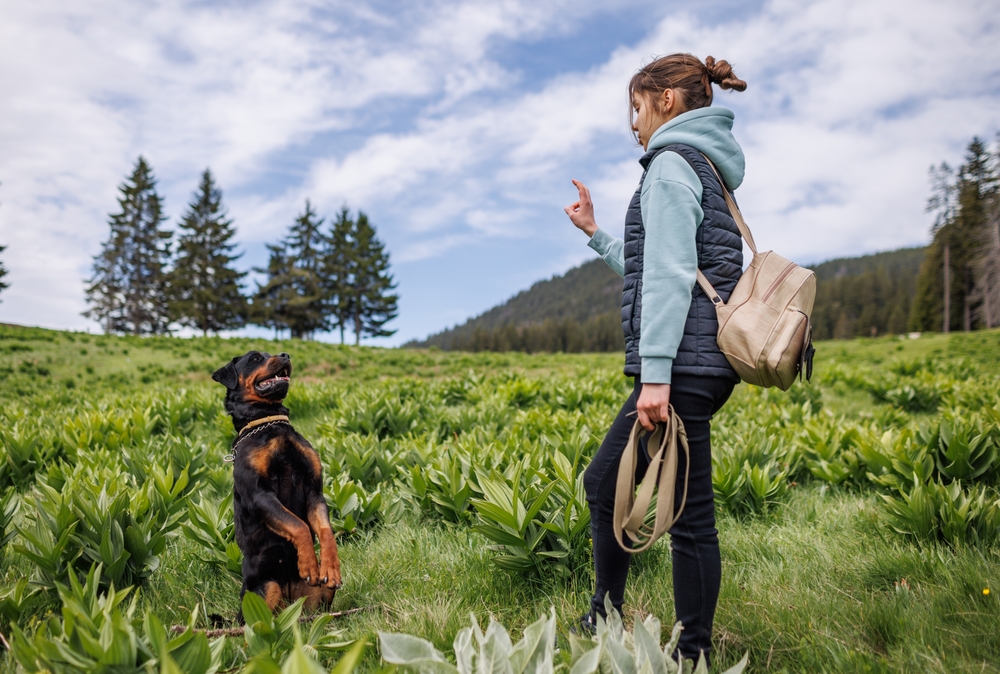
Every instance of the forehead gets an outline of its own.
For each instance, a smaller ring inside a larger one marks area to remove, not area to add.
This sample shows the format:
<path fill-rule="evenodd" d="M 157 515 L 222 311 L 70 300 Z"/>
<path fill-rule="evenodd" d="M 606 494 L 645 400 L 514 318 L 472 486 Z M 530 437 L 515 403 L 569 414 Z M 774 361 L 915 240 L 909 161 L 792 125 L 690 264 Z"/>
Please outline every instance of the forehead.
<path fill-rule="evenodd" d="M 648 102 L 652 100 L 653 96 L 652 92 L 650 92 L 635 90 L 632 95 L 632 102 L 634 107 L 641 107 L 641 105 Z"/>
<path fill-rule="evenodd" d="M 239 360 L 239 364 L 244 365 L 253 365 L 261 360 L 265 360 L 271 357 L 269 353 L 260 351 L 252 350 L 243 355 Z"/>

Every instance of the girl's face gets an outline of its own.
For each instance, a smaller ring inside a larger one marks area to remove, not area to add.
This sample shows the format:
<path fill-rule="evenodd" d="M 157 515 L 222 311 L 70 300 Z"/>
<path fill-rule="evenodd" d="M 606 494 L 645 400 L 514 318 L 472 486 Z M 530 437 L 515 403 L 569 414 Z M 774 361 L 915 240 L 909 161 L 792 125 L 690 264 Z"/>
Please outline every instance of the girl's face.
<path fill-rule="evenodd" d="M 635 91 L 632 102 L 635 111 L 635 115 L 632 127 L 644 149 L 648 149 L 649 140 L 658 128 L 682 112 L 679 98 L 673 90 L 667 89 L 658 97 L 654 98 L 654 94 Z"/>

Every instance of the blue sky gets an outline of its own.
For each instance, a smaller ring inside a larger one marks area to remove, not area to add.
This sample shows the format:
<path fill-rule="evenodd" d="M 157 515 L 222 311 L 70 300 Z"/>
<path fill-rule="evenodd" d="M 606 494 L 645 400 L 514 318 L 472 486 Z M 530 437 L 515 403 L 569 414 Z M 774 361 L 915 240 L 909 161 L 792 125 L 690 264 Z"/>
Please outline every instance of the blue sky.
<path fill-rule="evenodd" d="M 804 263 L 925 243 L 931 222 L 924 210 L 929 165 L 945 160 L 957 164 L 971 136 L 994 137 L 1000 125 L 1000 27 L 993 2 L 832 0 L 755 2 L 548 1 L 292 2 L 265 0 L 250 3 L 0 0 L 0 244 L 11 287 L 0 296 L 0 321 L 95 331 L 98 326 L 84 318 L 83 281 L 104 238 L 118 186 L 142 153 L 154 167 L 173 227 L 207 166 L 213 168 L 237 228 L 243 268 L 259 265 L 309 198 L 321 213 L 331 214 L 343 204 L 367 212 L 390 251 L 401 298 L 396 336 L 374 342 L 392 346 L 464 321 L 537 281 L 565 271 L 594 256 L 561 209 L 576 197 L 569 179 L 580 178 L 593 189 L 599 224 L 616 235 L 639 174 L 639 149 L 628 134 L 625 86 L 632 73 L 656 55 L 682 51 L 728 59 L 750 87 L 742 93 L 717 92 L 716 103 L 736 111 L 735 134 L 747 154 L 747 178 L 737 195 L 758 243 Z"/>

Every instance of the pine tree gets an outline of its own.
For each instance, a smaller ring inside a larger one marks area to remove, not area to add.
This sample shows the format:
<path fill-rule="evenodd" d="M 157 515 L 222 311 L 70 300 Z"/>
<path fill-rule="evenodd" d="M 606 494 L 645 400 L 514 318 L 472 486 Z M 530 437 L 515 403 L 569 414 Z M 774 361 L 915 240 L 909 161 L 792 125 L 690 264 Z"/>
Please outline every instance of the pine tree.
<path fill-rule="evenodd" d="M 216 186 L 210 170 L 206 169 L 202 176 L 201 183 L 179 225 L 178 253 L 174 268 L 170 274 L 171 298 L 171 316 L 180 324 L 200 329 L 203 334 L 242 327 L 247 318 L 247 302 L 241 291 L 240 281 L 247 273 L 234 270 L 231 265 L 241 255 L 232 255 L 235 245 L 230 241 L 236 233 L 222 204 L 222 192 Z"/>
<path fill-rule="evenodd" d="M 359 211 L 353 228 L 352 239 L 351 273 L 344 300 L 350 307 L 356 346 L 363 336 L 391 336 L 396 330 L 386 330 L 383 325 L 397 316 L 398 295 L 391 292 L 396 286 L 389 271 L 389 256 L 365 214 Z"/>
<path fill-rule="evenodd" d="M 932 169 L 933 192 L 927 209 L 936 213 L 932 242 L 917 282 L 917 293 L 912 309 L 910 325 L 913 330 L 941 330 L 946 323 L 949 329 L 972 329 L 977 322 L 981 303 L 975 292 L 977 268 L 989 222 L 987 206 L 996 190 L 997 172 L 986 145 L 976 137 L 968 147 L 964 164 L 954 174 L 944 163 L 939 169 Z M 949 275 L 948 314 L 945 318 L 945 274 Z M 945 269 L 945 257 L 950 261 Z"/>
<path fill-rule="evenodd" d="M 167 332 L 169 325 L 168 291 L 166 268 L 170 255 L 170 233 L 159 228 L 165 218 L 162 213 L 162 199 L 156 192 L 156 182 L 148 163 L 140 156 L 132 173 L 119 188 L 121 195 L 118 199 L 121 211 L 110 215 L 110 236 L 94 259 L 93 274 L 86 289 L 87 300 L 91 307 L 83 314 L 101 322 L 105 331 L 138 334 Z"/>
<path fill-rule="evenodd" d="M 309 338 L 318 330 L 327 329 L 328 324 L 324 303 L 325 294 L 320 279 L 327 243 L 322 231 L 323 218 L 319 218 L 307 199 L 305 210 L 290 227 L 288 236 L 280 244 L 268 246 L 271 256 L 267 268 L 254 270 L 268 275 L 265 285 L 259 285 L 254 298 L 253 323 L 278 329 L 288 328 L 293 338 Z"/>
<path fill-rule="evenodd" d="M 323 262 L 322 281 L 330 327 L 338 327 L 340 335 L 340 343 L 344 343 L 345 328 L 353 321 L 354 305 L 353 296 L 348 290 L 354 265 L 353 237 L 356 223 L 351 219 L 348 208 L 344 206 L 332 222 Z"/>
<path fill-rule="evenodd" d="M 268 243 L 267 247 L 270 253 L 267 268 L 255 268 L 256 272 L 266 274 L 267 280 L 262 286 L 259 282 L 248 312 L 249 321 L 254 324 L 275 329 L 276 333 L 289 327 L 286 318 L 285 308 L 293 299 L 293 288 L 290 282 L 292 268 L 283 243 L 273 245 Z"/>
<path fill-rule="evenodd" d="M 981 311 L 979 317 L 986 328 L 991 328 L 1000 324 L 1000 133 L 997 137 L 996 151 L 988 168 L 990 178 L 983 191 L 983 208 L 984 222 L 978 237 L 976 251 L 972 265 L 975 278 L 975 286 L 973 290 L 973 300 L 980 304 Z"/>
<path fill-rule="evenodd" d="M 4 290 L 9 287 L 9 283 L 4 282 L 2 279 L 6 276 L 8 272 L 1 261 L 0 263 L 0 294 Z M 0 246 L 0 254 L 6 249 L 6 246 Z"/>

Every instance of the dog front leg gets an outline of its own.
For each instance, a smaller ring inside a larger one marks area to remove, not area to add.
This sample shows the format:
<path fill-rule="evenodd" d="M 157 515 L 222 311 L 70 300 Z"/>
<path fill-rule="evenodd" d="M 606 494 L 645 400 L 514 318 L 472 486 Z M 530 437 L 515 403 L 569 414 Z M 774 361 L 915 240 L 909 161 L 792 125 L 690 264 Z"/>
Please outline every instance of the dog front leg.
<path fill-rule="evenodd" d="M 311 585 L 318 585 L 321 577 L 313 542 L 313 535 L 310 527 L 282 504 L 275 494 L 268 492 L 261 492 L 254 499 L 259 510 L 263 515 L 263 522 L 267 528 L 288 541 L 296 548 L 298 571 L 301 578 Z"/>
<path fill-rule="evenodd" d="M 320 557 L 319 584 L 327 588 L 338 589 L 342 583 L 339 559 L 335 535 L 331 526 L 327 506 L 324 500 L 321 498 L 310 504 L 308 515 L 310 527 L 320 541 Z"/>

